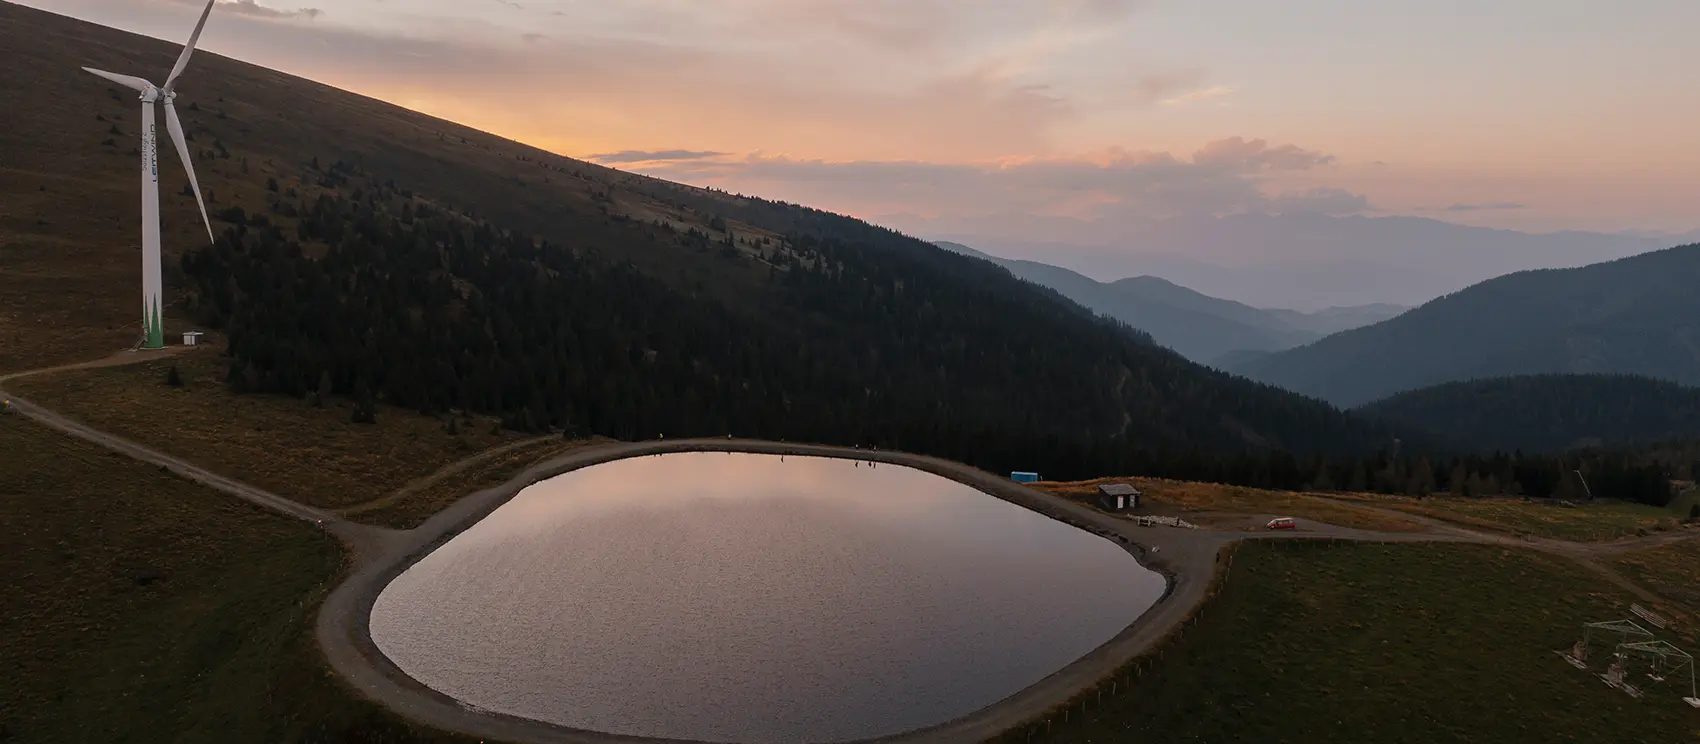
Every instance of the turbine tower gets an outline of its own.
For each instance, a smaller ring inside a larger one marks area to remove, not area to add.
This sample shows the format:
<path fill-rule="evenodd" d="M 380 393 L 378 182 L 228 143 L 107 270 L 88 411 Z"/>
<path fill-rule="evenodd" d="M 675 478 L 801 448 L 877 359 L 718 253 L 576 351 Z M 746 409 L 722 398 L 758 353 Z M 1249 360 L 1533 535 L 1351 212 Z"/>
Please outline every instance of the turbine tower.
<path fill-rule="evenodd" d="M 142 110 L 141 143 L 143 299 L 143 332 L 142 348 L 155 349 L 163 348 L 161 243 L 159 210 L 158 167 L 155 103 L 163 103 L 167 128 L 185 168 L 211 241 L 213 236 L 182 128 L 174 106 L 175 84 L 186 67 L 216 0 L 210 0 L 162 89 L 144 79 L 83 67 L 85 71 L 139 92 Z"/>

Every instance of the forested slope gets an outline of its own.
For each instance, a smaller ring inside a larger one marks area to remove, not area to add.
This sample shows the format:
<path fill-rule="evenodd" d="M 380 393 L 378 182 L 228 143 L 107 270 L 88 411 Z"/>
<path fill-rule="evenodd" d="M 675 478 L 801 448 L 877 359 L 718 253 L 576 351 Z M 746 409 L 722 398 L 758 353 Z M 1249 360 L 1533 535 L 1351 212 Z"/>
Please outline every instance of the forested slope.
<path fill-rule="evenodd" d="M 1195 366 L 1120 324 L 1100 318 L 991 266 L 875 229 L 860 243 L 809 231 L 765 242 L 608 216 L 607 223 L 699 259 L 732 264 L 723 275 L 756 277 L 734 302 L 709 291 L 681 291 L 632 264 L 474 219 L 336 161 L 279 184 L 265 213 L 221 210 L 228 227 L 215 246 L 188 252 L 182 260 L 190 315 L 230 334 L 231 382 L 246 389 L 292 395 L 341 394 L 439 413 L 460 409 L 500 414 L 518 429 L 555 427 L 627 438 L 727 434 L 901 447 L 979 460 L 1037 462 L 1074 473 L 1110 467 L 1129 448 L 1232 452 L 1282 449 L 1362 452 L 1390 440 L 1387 434 L 1318 403 Z"/>
<path fill-rule="evenodd" d="M 1700 389 L 1647 378 L 1625 375 L 1533 375 L 1492 378 L 1451 383 L 1407 392 L 1365 405 L 1357 411 L 1367 415 L 1405 423 L 1489 450 L 1537 452 L 1558 452 L 1581 447 L 1624 447 L 1687 438 L 1700 438 Z"/>

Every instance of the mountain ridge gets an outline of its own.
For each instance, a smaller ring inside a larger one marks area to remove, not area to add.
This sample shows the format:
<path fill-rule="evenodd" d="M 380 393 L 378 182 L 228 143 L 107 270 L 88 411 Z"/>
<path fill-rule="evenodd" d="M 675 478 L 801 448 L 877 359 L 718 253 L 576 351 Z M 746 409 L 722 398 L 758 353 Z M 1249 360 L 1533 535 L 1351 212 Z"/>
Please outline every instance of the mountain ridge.
<path fill-rule="evenodd" d="M 1700 280 L 1700 243 L 1569 269 L 1542 269 L 1508 274 L 1437 299 L 1390 320 L 1336 334 L 1307 345 L 1251 361 L 1233 370 L 1249 377 L 1346 406 L 1355 406 L 1403 391 L 1466 379 L 1540 373 L 1626 373 L 1691 384 L 1700 381 L 1700 295 L 1692 290 Z"/>
<path fill-rule="evenodd" d="M 1142 275 L 1103 283 L 1065 268 L 1034 261 L 1002 258 L 959 243 L 936 240 L 935 245 L 1000 265 L 1019 278 L 1056 290 L 1093 311 L 1113 317 L 1150 334 L 1155 341 L 1199 363 L 1221 366 L 1221 360 L 1245 353 L 1278 351 L 1321 338 L 1333 328 L 1352 325 L 1354 317 L 1365 322 L 1381 317 L 1377 309 L 1335 308 L 1332 314 L 1263 310 L 1240 302 L 1209 296 L 1158 276 Z"/>
<path fill-rule="evenodd" d="M 1413 306 L 1498 276 L 1528 269 L 1577 267 L 1683 244 L 1686 240 L 1653 236 L 1570 231 L 1536 234 L 1446 222 L 1429 217 L 1291 214 L 1243 214 L 1230 216 L 1088 222 L 1063 218 L 1033 220 L 1017 215 L 955 219 L 948 223 L 918 219 L 894 219 L 891 223 L 928 238 L 966 243 L 1000 255 L 1053 263 L 1103 281 L 1136 274 L 1155 274 L 1209 295 L 1233 298 L 1256 307 L 1294 307 L 1305 310 L 1383 302 Z"/>

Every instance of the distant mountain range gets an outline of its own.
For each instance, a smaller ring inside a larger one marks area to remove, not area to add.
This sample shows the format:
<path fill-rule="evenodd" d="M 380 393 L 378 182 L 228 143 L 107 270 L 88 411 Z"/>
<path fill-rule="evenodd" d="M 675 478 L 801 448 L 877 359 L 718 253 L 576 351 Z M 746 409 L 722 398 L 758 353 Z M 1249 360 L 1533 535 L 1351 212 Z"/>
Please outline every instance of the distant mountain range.
<path fill-rule="evenodd" d="M 1484 450 L 1538 452 L 1559 452 L 1585 447 L 1624 447 L 1700 437 L 1700 389 L 1648 378 L 1625 375 L 1536 375 L 1505 377 L 1449 383 L 1403 393 L 1360 407 L 1358 413 L 1420 428 Z"/>
<path fill-rule="evenodd" d="M 1358 307 L 1332 308 L 1312 313 L 1281 309 L 1266 310 L 1203 294 L 1158 277 L 1144 275 L 1104 283 L 1067 269 L 1038 262 L 1000 258 L 959 243 L 939 240 L 939 247 L 994 262 L 1018 277 L 1053 290 L 1098 313 L 1115 318 L 1151 335 L 1155 341 L 1190 359 L 1219 367 L 1246 362 L 1260 355 L 1301 345 L 1338 331 L 1385 320 L 1407 309 L 1383 303 Z"/>
<path fill-rule="evenodd" d="M 1436 300 L 1384 322 L 1332 335 L 1309 345 L 1245 361 L 1232 370 L 1264 382 L 1345 406 L 1355 406 L 1400 392 L 1453 381 L 1521 374 L 1578 373 L 1634 374 L 1689 384 L 1700 383 L 1700 243 L 1574 269 L 1525 271 L 1493 279 Z"/>
<path fill-rule="evenodd" d="M 1211 296 L 1229 297 L 1256 307 L 1284 307 L 1305 310 L 1383 302 L 1413 306 L 1497 276 L 1523 270 L 1579 267 L 1700 240 L 1700 235 L 1680 236 L 1570 232 L 1536 234 L 1461 225 L 1428 218 L 1401 216 L 1372 217 L 1307 214 L 1243 214 L 1218 217 L 1187 217 L 1162 220 L 1110 219 L 1095 221 L 1025 215 L 983 216 L 970 219 L 925 219 L 902 215 L 882 216 L 879 221 L 918 235 L 970 245 L 996 255 L 1057 265 L 1105 282 L 1125 276 L 1157 275 Z"/>

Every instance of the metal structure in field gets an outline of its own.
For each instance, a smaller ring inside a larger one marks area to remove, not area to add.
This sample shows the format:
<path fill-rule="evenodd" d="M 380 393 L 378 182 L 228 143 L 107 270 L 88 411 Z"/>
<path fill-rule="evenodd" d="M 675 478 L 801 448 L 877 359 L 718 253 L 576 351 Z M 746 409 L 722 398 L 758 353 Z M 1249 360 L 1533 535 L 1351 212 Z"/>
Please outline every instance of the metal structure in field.
<path fill-rule="evenodd" d="M 1643 620 L 1659 629 L 1663 629 L 1668 625 L 1668 621 L 1663 617 L 1645 608 L 1638 604 L 1631 604 L 1631 612 Z"/>
<path fill-rule="evenodd" d="M 1582 637 L 1569 649 L 1558 653 L 1568 662 L 1579 669 L 1587 669 L 1589 664 L 1604 651 L 1615 655 L 1617 647 L 1627 643 L 1649 642 L 1654 640 L 1654 634 L 1630 620 L 1619 620 L 1583 624 Z"/>
<path fill-rule="evenodd" d="M 1687 695 L 1683 699 L 1692 706 L 1700 709 L 1700 689 L 1696 688 L 1694 660 L 1690 654 L 1665 641 L 1634 642 L 1618 645 L 1615 655 L 1621 659 L 1625 678 L 1620 680 L 1622 687 L 1629 687 L 1633 681 L 1641 679 L 1643 674 L 1647 684 L 1661 684 L 1670 683 L 1679 687 L 1685 676 L 1688 683 Z"/>
<path fill-rule="evenodd" d="M 157 87 L 145 79 L 83 67 L 85 71 L 137 91 L 142 108 L 141 129 L 142 236 L 143 322 L 142 348 L 159 349 L 165 346 L 163 324 L 163 299 L 159 203 L 156 104 L 163 104 L 167 128 L 185 168 L 211 241 L 213 234 L 195 174 L 183 130 L 174 106 L 175 86 L 188 63 L 216 0 L 210 0 L 163 87 Z"/>
<path fill-rule="evenodd" d="M 1584 623 L 1582 636 L 1570 649 L 1555 652 L 1576 668 L 1586 670 L 1596 661 L 1604 663 L 1599 678 L 1610 686 L 1637 698 L 1643 697 L 1646 687 L 1669 684 L 1680 689 L 1683 682 L 1687 682 L 1685 703 L 1700 710 L 1700 688 L 1696 684 L 1695 662 L 1693 656 L 1668 642 L 1655 639 L 1654 634 L 1631 620 Z M 1635 609 L 1645 611 L 1636 604 Z"/>

